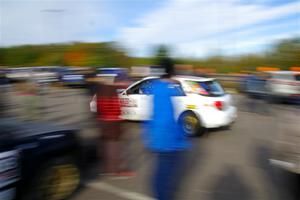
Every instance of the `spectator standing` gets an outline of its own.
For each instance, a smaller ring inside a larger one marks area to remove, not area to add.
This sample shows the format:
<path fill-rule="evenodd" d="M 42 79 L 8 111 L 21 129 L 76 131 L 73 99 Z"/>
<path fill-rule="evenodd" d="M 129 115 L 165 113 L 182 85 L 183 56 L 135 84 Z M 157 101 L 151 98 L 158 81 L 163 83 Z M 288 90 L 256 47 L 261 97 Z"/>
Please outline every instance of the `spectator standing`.
<path fill-rule="evenodd" d="M 154 154 L 155 160 L 155 164 L 153 169 L 152 184 L 153 193 L 158 200 L 172 200 L 176 198 L 176 192 L 179 188 L 179 184 L 183 174 L 186 161 L 186 156 L 187 150 L 191 147 L 183 131 L 180 126 L 176 121 L 174 117 L 174 107 L 177 105 L 173 105 L 171 97 L 182 94 L 177 94 L 177 90 L 175 90 L 173 86 L 177 83 L 170 79 L 170 78 L 174 71 L 172 60 L 166 57 L 162 57 L 161 60 L 160 65 L 165 68 L 166 74 L 160 79 L 153 82 L 153 115 L 151 120 L 145 124 L 145 131 L 144 135 L 146 147 Z"/>
<path fill-rule="evenodd" d="M 100 138 L 100 155 L 102 155 L 103 163 L 103 169 L 101 170 L 103 174 L 115 175 L 120 176 L 133 176 L 134 173 L 123 168 L 125 159 L 122 159 L 122 154 L 123 150 L 121 146 L 122 141 L 121 140 L 124 132 L 123 129 L 123 121 L 121 117 L 121 106 L 117 91 L 120 89 L 121 85 L 117 83 L 113 83 L 106 80 L 107 81 L 102 81 L 99 85 L 96 97 L 97 107 L 97 119 L 99 120 L 100 124 L 101 133 Z"/>

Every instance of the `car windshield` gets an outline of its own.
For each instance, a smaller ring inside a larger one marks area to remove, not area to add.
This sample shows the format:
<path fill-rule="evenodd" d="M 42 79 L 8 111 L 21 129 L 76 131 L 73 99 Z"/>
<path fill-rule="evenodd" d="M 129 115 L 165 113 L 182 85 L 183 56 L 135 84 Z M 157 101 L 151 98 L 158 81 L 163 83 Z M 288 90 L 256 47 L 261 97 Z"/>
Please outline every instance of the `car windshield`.
<path fill-rule="evenodd" d="M 215 81 L 186 81 L 189 87 L 188 92 L 193 93 L 194 93 L 206 96 L 221 96 L 225 94 L 224 90 L 223 89 L 219 83 Z"/>

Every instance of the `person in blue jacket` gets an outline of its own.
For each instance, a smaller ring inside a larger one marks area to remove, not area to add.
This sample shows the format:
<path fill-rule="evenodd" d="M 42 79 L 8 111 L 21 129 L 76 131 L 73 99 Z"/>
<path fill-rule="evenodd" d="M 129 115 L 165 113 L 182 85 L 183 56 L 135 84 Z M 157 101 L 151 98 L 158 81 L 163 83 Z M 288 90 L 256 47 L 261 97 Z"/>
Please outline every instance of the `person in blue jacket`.
<path fill-rule="evenodd" d="M 145 124 L 144 138 L 146 147 L 155 155 L 155 164 L 153 170 L 154 170 L 152 180 L 152 189 L 157 200 L 170 200 L 175 199 L 175 195 L 184 171 L 184 167 L 186 156 L 185 152 L 191 147 L 186 136 L 174 117 L 174 107 L 177 106 L 172 103 L 172 96 L 183 95 L 176 86 L 176 81 L 169 79 L 173 73 L 173 65 L 171 61 L 163 58 L 161 66 L 165 68 L 166 74 L 160 79 L 154 81 L 152 89 L 153 99 L 153 112 L 152 119 Z"/>

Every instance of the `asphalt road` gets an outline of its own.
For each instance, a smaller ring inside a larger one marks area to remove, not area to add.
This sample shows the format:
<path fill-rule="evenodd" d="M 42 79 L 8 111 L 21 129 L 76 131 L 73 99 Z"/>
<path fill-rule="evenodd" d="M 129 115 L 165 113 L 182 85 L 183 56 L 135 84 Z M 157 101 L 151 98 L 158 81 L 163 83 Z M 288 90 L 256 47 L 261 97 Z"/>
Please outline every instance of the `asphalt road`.
<path fill-rule="evenodd" d="M 180 188 L 178 199 L 189 200 L 222 200 L 241 199 L 245 200 L 252 199 L 292 199 L 296 188 L 296 176 L 271 166 L 268 160 L 271 156 L 273 142 L 279 133 L 292 130 L 300 131 L 299 119 L 300 107 L 296 105 L 286 104 L 268 104 L 261 100 L 252 100 L 242 95 L 234 94 L 235 104 L 238 108 L 238 119 L 231 129 L 221 129 L 209 130 L 203 137 L 191 138 L 193 147 L 188 156 L 188 164 L 187 171 Z M 86 180 L 84 186 L 74 195 L 73 200 L 147 200 L 153 199 L 151 196 L 149 176 L 152 169 L 152 156 L 143 149 L 140 136 L 141 130 L 141 124 L 136 122 L 127 122 L 125 135 L 123 144 L 126 148 L 125 155 L 131 166 L 137 173 L 136 177 L 128 179 L 118 179 L 99 176 L 96 169 L 91 179 Z M 98 135 L 97 123 L 88 108 L 89 98 L 84 89 L 67 89 L 53 88 L 48 90 L 48 93 L 40 97 L 38 105 L 38 114 L 39 118 L 61 124 L 71 125 L 81 129 L 83 138 L 93 139 Z M 7 94 L 9 113 L 16 116 L 24 116 L 23 97 L 11 88 L 7 88 Z"/>

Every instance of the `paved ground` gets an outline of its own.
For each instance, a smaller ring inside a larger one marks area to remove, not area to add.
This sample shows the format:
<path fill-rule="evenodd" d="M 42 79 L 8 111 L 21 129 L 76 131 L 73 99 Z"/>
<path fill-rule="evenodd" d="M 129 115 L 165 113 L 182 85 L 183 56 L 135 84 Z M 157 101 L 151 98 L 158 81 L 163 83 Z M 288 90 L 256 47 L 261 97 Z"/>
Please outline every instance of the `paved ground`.
<path fill-rule="evenodd" d="M 189 200 L 208 199 L 216 200 L 243 199 L 291 199 L 295 176 L 284 172 L 270 165 L 268 160 L 271 156 L 272 143 L 278 133 L 290 130 L 299 131 L 299 117 L 300 111 L 299 106 L 286 104 L 270 105 L 260 100 L 251 100 L 241 95 L 234 95 L 235 103 L 239 110 L 237 121 L 230 130 L 210 130 L 202 138 L 191 138 L 193 148 L 189 156 L 189 166 L 185 178 L 182 182 L 179 199 Z M 117 179 L 107 178 L 95 175 L 93 179 L 86 182 L 85 186 L 79 190 L 73 198 L 75 200 L 96 200 L 100 199 L 107 200 L 143 200 L 152 199 L 149 191 L 148 178 L 151 172 L 152 158 L 142 147 L 140 135 L 140 124 L 131 122 L 127 124 L 125 143 L 127 149 L 127 156 L 137 173 L 136 177 L 129 179 Z M 50 89 L 48 94 L 40 98 L 40 117 L 45 120 L 50 120 L 62 124 L 67 124 L 81 128 L 83 137 L 93 139 L 97 133 L 97 128 L 92 116 L 88 109 L 89 98 L 83 89 L 57 89 Z M 18 94 L 9 88 L 10 113 L 16 115 L 26 111 L 21 107 L 23 97 Z"/>

